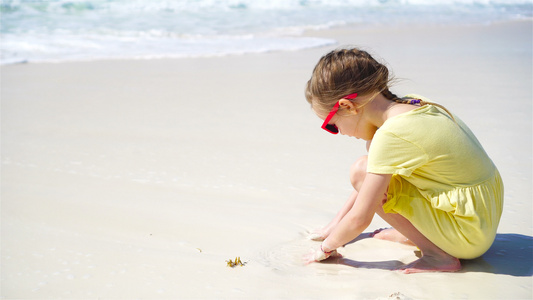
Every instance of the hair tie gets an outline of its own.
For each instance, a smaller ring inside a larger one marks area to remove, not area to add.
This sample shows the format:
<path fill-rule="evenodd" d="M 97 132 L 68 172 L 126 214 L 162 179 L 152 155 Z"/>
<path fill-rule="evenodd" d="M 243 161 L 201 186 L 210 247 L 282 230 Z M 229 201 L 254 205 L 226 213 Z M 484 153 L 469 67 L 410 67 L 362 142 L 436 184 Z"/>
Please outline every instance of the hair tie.
<path fill-rule="evenodd" d="M 410 100 L 409 103 L 410 104 L 420 104 L 421 100 L 419 99 L 412 99 L 414 100 Z"/>

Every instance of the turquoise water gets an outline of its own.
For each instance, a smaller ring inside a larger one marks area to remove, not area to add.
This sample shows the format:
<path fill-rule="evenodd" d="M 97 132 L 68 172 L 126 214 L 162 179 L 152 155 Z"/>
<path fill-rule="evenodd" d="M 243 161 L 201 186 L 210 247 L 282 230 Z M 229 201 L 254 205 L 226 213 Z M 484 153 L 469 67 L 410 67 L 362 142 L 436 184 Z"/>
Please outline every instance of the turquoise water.
<path fill-rule="evenodd" d="M 505 20 L 532 18 L 533 1 L 517 0 L 481 1 L 465 0 L 461 1 L 445 0 L 329 0 L 117 0 L 58 0 L 46 1 L 24 0 L 1 0 L 1 64 L 24 62 L 50 62 L 84 60 L 135 58 L 144 59 L 168 57 L 221 56 L 226 55 L 275 51 L 290 51 L 332 44 L 334 40 L 304 37 L 303 31 L 345 25 L 365 27 L 383 23 L 418 23 L 435 25 L 457 23 L 488 23 Z"/>

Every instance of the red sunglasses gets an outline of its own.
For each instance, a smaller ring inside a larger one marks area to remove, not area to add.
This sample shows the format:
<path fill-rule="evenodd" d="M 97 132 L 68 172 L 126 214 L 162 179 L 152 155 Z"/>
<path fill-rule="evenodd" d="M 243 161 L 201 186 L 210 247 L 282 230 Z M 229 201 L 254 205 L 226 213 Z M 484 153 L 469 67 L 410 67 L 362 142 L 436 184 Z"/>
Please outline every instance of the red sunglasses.
<path fill-rule="evenodd" d="M 324 121 L 323 126 L 322 124 L 321 128 L 333 134 L 338 134 L 339 130 L 337 126 L 333 124 L 328 124 L 338 110 L 340 105 L 338 101 L 334 106 Z M 343 97 L 343 99 L 347 99 L 351 100 L 356 98 L 358 94 L 357 93 L 353 93 Z"/>

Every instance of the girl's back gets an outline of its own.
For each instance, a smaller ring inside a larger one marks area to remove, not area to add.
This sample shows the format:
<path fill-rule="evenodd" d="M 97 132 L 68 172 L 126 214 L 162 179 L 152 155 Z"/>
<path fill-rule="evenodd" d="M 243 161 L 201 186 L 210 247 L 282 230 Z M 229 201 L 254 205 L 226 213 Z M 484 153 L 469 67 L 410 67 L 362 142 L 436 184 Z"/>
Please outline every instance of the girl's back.
<path fill-rule="evenodd" d="M 433 188 L 448 190 L 452 187 L 464 187 L 478 184 L 494 176 L 495 166 L 469 128 L 457 116 L 452 120 L 448 114 L 435 106 L 427 105 L 389 119 L 383 125 L 375 134 L 369 153 L 369 164 L 380 169 L 372 169 L 372 172 L 383 172 L 404 175 L 416 186 L 423 187 L 430 181 Z"/>

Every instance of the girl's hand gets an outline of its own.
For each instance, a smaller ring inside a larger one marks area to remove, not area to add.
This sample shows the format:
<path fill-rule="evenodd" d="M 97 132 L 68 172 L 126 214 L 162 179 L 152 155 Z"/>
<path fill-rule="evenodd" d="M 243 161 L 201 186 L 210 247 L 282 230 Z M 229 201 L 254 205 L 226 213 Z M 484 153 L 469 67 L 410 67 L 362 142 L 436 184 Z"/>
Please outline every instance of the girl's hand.
<path fill-rule="evenodd" d="M 310 240 L 318 241 L 322 241 L 326 239 L 328 235 L 326 230 L 324 229 L 315 229 L 315 230 L 308 234 L 307 238 Z"/>
<path fill-rule="evenodd" d="M 314 250 L 314 249 L 309 253 L 305 255 L 303 259 L 305 264 L 309 264 L 313 262 L 316 262 L 324 260 L 330 257 L 342 257 L 342 255 L 340 254 L 335 250 L 328 252 L 324 252 L 321 247 L 318 249 Z"/>

